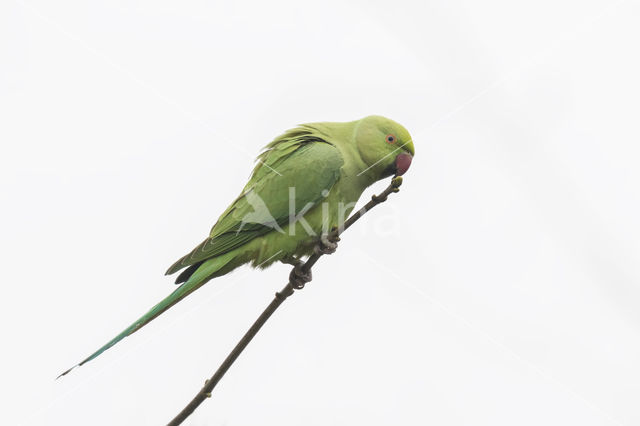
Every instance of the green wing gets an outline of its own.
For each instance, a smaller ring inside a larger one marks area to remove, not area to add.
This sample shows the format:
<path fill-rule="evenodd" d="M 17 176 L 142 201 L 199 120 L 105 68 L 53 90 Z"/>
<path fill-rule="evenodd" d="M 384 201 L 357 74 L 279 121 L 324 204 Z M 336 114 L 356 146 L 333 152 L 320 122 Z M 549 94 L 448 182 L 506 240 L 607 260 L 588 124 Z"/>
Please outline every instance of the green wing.
<path fill-rule="evenodd" d="M 289 187 L 295 187 L 296 214 L 309 204 L 316 205 L 323 197 L 323 190 L 329 190 L 339 178 L 343 160 L 337 148 L 302 127 L 289 132 L 272 142 L 262 154 L 249 182 L 241 194 L 223 214 L 211 231 L 210 237 L 171 267 L 167 273 L 172 273 L 189 266 L 178 278 L 177 282 L 185 282 L 135 322 L 80 363 L 60 375 L 65 376 L 74 368 L 92 360 L 127 336 L 134 333 L 205 283 L 217 271 L 231 261 L 236 254 L 230 251 L 289 222 Z M 257 200 L 263 200 L 264 206 L 257 204 Z"/>
<path fill-rule="evenodd" d="M 172 274 L 186 267 L 192 266 L 179 276 L 176 282 L 185 281 L 202 262 L 210 258 L 222 255 L 243 245 L 254 239 L 274 230 L 281 231 L 281 227 L 289 223 L 290 209 L 290 199 L 295 200 L 295 213 L 310 209 L 321 201 L 339 178 L 343 159 L 337 148 L 311 131 L 302 127 L 286 133 L 272 142 L 260 156 L 251 178 L 241 194 L 221 216 L 212 229 L 208 238 L 169 268 L 166 274 Z"/>

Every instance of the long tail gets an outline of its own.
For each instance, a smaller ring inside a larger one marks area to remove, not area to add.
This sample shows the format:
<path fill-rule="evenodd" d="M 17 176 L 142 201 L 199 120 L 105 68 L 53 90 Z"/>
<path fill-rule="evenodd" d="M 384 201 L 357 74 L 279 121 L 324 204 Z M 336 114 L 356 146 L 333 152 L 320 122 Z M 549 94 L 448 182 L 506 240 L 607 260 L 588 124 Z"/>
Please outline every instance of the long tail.
<path fill-rule="evenodd" d="M 153 307 L 145 314 L 123 331 L 81 362 L 77 364 L 60 374 L 57 378 L 64 376 L 77 367 L 81 366 L 94 359 L 126 337 L 134 333 L 157 317 L 211 279 L 229 272 L 229 267 L 225 268 L 237 254 L 232 251 L 223 255 L 205 261 L 190 277 L 187 281 L 175 290 L 168 296 Z"/>

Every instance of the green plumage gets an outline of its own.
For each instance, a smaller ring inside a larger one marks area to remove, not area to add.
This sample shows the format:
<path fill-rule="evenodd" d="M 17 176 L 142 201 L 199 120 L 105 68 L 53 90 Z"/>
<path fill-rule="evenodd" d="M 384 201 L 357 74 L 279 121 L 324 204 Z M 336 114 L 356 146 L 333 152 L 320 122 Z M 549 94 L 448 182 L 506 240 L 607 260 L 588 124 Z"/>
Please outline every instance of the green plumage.
<path fill-rule="evenodd" d="M 77 365 L 81 365 L 95 358 L 127 336 L 135 332 L 211 279 L 225 274 L 243 264 L 250 263 L 255 267 L 265 268 L 274 262 L 310 254 L 320 235 L 325 234 L 345 220 L 366 187 L 379 180 L 396 172 L 398 154 L 413 156 L 414 150 L 410 135 L 401 125 L 381 116 L 371 116 L 357 121 L 342 123 L 315 123 L 302 125 L 283 134 L 267 145 L 259 157 L 250 179 L 240 194 L 218 219 L 207 239 L 172 265 L 165 273 L 170 274 L 183 270 L 176 281 L 180 286 L 130 326 Z M 73 367 L 60 375 L 67 374 Z"/>
<path fill-rule="evenodd" d="M 290 205 L 289 196 L 290 188 L 295 187 L 296 214 L 308 203 L 314 205 L 323 199 L 322 190 L 329 191 L 339 177 L 343 160 L 338 150 L 331 144 L 306 137 L 301 136 L 276 139 L 277 144 L 269 147 L 267 153 L 255 169 L 252 177 L 242 193 L 222 215 L 212 229 L 209 237 L 188 254 L 179 260 L 167 270 L 167 274 L 171 274 L 183 268 L 212 257 L 221 255 L 244 245 L 248 242 L 273 230 L 276 224 L 281 227 L 288 223 Z M 268 209 L 256 213 L 261 214 L 266 213 L 270 216 L 251 216 L 252 223 L 244 223 L 242 219 L 255 212 L 249 200 L 253 197 L 266 201 Z M 298 171 L 317 168 L 318 172 L 313 179 L 300 179 Z"/>

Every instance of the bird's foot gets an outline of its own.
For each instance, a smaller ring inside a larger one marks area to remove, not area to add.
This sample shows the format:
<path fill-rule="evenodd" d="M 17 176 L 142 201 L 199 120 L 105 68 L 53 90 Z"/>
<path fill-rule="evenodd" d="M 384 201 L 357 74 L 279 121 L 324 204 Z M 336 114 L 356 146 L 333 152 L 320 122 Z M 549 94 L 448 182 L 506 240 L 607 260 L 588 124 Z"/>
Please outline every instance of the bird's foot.
<path fill-rule="evenodd" d="M 338 245 L 337 242 L 340 241 L 340 238 L 336 236 L 331 238 L 327 235 L 321 235 L 320 239 L 314 248 L 314 252 L 317 254 L 325 254 L 327 255 L 335 253 Z"/>
<path fill-rule="evenodd" d="M 303 263 L 300 261 L 292 270 L 290 274 L 289 279 L 292 284 L 293 288 L 298 290 L 304 288 L 305 284 L 312 281 L 312 274 L 311 270 L 305 271 L 303 267 Z"/>

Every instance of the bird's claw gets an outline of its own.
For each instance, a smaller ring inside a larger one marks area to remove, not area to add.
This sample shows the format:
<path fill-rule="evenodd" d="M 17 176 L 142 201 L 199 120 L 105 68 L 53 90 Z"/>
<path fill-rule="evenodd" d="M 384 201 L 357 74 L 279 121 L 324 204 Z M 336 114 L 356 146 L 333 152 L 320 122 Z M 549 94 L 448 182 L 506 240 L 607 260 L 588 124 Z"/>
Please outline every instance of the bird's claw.
<path fill-rule="evenodd" d="M 337 243 L 341 239 L 338 237 L 334 237 L 330 239 L 327 235 L 322 235 L 319 241 L 314 248 L 314 252 L 317 254 L 325 254 L 327 255 L 335 253 L 337 247 Z"/>
<path fill-rule="evenodd" d="M 295 266 L 292 270 L 289 277 L 290 282 L 294 289 L 300 289 L 304 288 L 305 284 L 312 280 L 312 274 L 311 270 L 305 271 L 301 262 Z"/>

